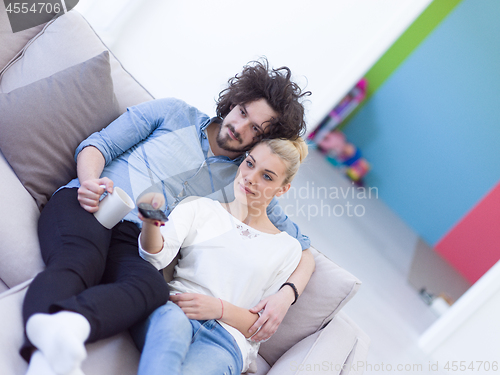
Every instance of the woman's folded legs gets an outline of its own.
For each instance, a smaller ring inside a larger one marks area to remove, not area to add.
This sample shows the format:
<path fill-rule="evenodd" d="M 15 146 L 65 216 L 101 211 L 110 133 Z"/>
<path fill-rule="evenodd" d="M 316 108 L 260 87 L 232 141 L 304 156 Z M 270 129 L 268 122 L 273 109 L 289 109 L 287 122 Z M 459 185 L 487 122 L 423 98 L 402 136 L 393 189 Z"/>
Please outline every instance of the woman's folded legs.
<path fill-rule="evenodd" d="M 141 325 L 135 326 L 131 333 L 138 347 L 142 352 L 139 368 L 138 375 L 163 375 L 167 367 L 170 374 L 174 375 L 219 374 L 223 373 L 232 374 L 240 374 L 243 366 L 241 352 L 233 337 L 215 320 L 200 321 L 188 319 L 180 307 L 170 301 L 158 309 Z"/>

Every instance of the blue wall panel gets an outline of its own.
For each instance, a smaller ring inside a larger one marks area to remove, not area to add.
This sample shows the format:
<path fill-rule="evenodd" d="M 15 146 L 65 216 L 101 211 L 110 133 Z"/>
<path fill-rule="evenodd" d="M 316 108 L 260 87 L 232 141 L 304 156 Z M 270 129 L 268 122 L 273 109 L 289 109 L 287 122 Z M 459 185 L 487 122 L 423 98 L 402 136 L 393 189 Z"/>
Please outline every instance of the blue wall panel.
<path fill-rule="evenodd" d="M 373 168 L 366 178 L 367 185 L 379 187 L 379 196 L 428 242 L 434 244 L 500 180 L 500 21 L 500 0 L 464 0 L 412 54 L 369 100 L 344 129 L 348 139 L 360 147 Z"/>

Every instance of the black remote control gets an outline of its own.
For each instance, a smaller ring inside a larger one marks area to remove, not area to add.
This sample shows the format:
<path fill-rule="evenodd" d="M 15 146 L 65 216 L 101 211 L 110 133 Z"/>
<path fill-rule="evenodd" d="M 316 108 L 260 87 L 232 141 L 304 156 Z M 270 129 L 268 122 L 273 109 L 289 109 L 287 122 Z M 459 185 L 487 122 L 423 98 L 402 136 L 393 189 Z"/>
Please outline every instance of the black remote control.
<path fill-rule="evenodd" d="M 149 219 L 158 220 L 164 222 L 168 221 L 167 217 L 163 211 L 159 209 L 154 209 L 152 205 L 147 203 L 140 203 L 137 205 L 139 211 L 142 215 L 145 218 Z"/>

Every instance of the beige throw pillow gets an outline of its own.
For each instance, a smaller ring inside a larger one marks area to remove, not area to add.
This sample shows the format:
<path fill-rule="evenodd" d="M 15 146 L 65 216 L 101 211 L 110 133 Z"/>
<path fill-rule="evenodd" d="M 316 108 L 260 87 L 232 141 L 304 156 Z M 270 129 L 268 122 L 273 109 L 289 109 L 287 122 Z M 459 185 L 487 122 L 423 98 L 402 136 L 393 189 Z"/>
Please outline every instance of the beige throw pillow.
<path fill-rule="evenodd" d="M 74 153 L 79 143 L 93 133 L 102 129 L 119 116 L 119 112 L 113 89 L 113 83 L 110 76 L 109 53 L 106 51 L 87 61 L 59 72 L 51 76 L 5 94 L 0 94 L 0 149 L 20 180 L 36 201 L 40 211 L 54 192 L 60 187 L 76 177 L 76 164 L 74 160 Z"/>
<path fill-rule="evenodd" d="M 295 304 L 291 306 L 283 321 L 274 335 L 260 346 L 259 354 L 272 366 L 285 352 L 298 342 L 323 328 L 356 293 L 361 284 L 360 280 L 330 260 L 311 246 L 310 250 L 315 258 L 316 268 L 306 288 Z"/>

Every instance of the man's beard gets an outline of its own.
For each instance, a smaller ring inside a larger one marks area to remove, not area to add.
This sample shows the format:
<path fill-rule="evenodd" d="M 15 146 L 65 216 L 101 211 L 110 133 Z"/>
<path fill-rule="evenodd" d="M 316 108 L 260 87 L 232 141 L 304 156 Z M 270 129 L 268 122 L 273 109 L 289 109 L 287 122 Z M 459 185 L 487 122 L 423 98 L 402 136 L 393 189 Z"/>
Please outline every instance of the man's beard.
<path fill-rule="evenodd" d="M 219 131 L 216 138 L 216 141 L 219 147 L 227 151 L 241 153 L 248 151 L 253 148 L 253 147 L 256 142 L 249 145 L 245 147 L 230 147 L 229 142 L 233 140 L 228 133 L 224 138 L 221 134 L 224 124 L 221 124 Z M 226 127 L 233 133 L 237 141 L 241 143 L 241 139 L 240 134 L 236 133 L 232 125 L 228 124 Z"/>

